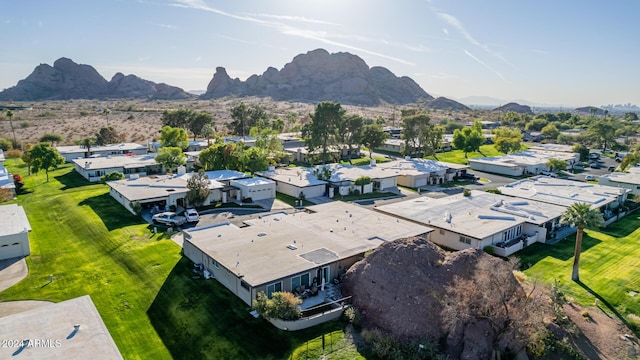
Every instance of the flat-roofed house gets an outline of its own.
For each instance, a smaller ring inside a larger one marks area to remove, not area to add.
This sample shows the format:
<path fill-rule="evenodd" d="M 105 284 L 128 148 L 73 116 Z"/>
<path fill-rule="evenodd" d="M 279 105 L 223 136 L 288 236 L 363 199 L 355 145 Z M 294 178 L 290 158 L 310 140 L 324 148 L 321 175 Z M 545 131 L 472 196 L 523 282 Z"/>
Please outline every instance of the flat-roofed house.
<path fill-rule="evenodd" d="M 32 230 L 29 222 L 23 207 L 15 204 L 9 204 L 0 206 L 0 260 L 30 255 L 29 232 Z"/>
<path fill-rule="evenodd" d="M 102 176 L 112 172 L 119 172 L 124 174 L 126 178 L 144 176 L 161 173 L 162 169 L 155 159 L 155 155 L 123 156 L 113 156 L 109 155 L 104 157 L 84 158 L 71 159 L 75 166 L 75 171 L 91 182 L 98 182 Z"/>
<path fill-rule="evenodd" d="M 71 162 L 73 159 L 82 158 L 88 158 L 92 156 L 99 156 L 104 157 L 108 156 L 129 155 L 144 155 L 148 153 L 148 148 L 146 145 L 142 145 L 135 143 L 122 143 L 118 144 L 96 145 L 89 149 L 86 147 L 81 145 L 65 146 L 56 146 L 56 148 L 61 155 L 65 158 L 67 162 Z"/>
<path fill-rule="evenodd" d="M 298 167 L 292 168 L 275 168 L 271 167 L 268 171 L 258 172 L 255 175 L 273 180 L 276 185 L 276 191 L 283 194 L 299 199 L 302 193 L 305 199 L 324 196 L 327 190 L 328 182 L 319 179 L 311 168 Z"/>
<path fill-rule="evenodd" d="M 418 158 L 407 158 L 401 160 L 397 160 L 376 164 L 377 167 L 395 173 L 397 177 L 397 185 L 414 188 L 430 185 L 440 185 L 452 181 L 458 176 L 462 175 L 469 166 Z"/>
<path fill-rule="evenodd" d="M 0 359 L 93 359 L 116 360 L 123 359 L 115 343 L 89 295 L 79 297 L 57 303 L 47 304 L 33 309 L 12 314 L 0 318 L 0 332 L 5 346 L 0 346 Z"/>
<path fill-rule="evenodd" d="M 615 187 L 629 189 L 632 194 L 636 195 L 640 194 L 640 173 L 634 172 L 625 173 L 621 172 L 615 172 L 603 175 L 598 178 L 598 183 L 602 185 Z"/>
<path fill-rule="evenodd" d="M 513 176 L 532 175 L 536 175 L 549 170 L 547 163 L 550 159 L 554 159 L 566 161 L 567 168 L 571 168 L 575 163 L 579 161 L 579 154 L 575 153 L 557 152 L 553 151 L 535 150 L 530 149 L 522 152 L 500 156 L 487 157 L 468 159 L 469 166 L 474 170 Z"/>
<path fill-rule="evenodd" d="M 308 288 L 314 284 L 329 283 L 345 271 L 354 263 L 364 257 L 365 252 L 374 249 L 385 242 L 412 236 L 428 236 L 432 228 L 382 214 L 356 205 L 340 202 L 332 202 L 308 207 L 306 211 L 291 213 L 273 213 L 243 222 L 245 227 L 239 227 L 227 222 L 211 226 L 183 230 L 184 241 L 183 250 L 185 255 L 196 264 L 200 264 L 219 282 L 251 307 L 259 292 L 265 292 L 268 296 L 277 291 L 293 292 L 302 285 Z"/>
<path fill-rule="evenodd" d="M 565 211 L 564 207 L 531 200 L 518 199 L 510 197 L 476 190 L 472 190 L 470 196 L 459 194 L 437 199 L 422 197 L 377 207 L 376 210 L 434 228 L 429 240 L 449 249 L 460 250 L 470 248 L 483 249 L 490 246 L 497 255 L 507 256 L 535 242 L 545 242 L 550 231 L 558 226 L 561 215 Z"/>
<path fill-rule="evenodd" d="M 246 199 L 251 199 L 252 201 L 256 201 L 270 199 L 274 199 L 276 196 L 276 184 L 272 180 L 260 177 L 254 177 L 252 178 L 244 178 L 230 181 L 230 186 L 237 188 L 237 200 L 242 201 Z"/>

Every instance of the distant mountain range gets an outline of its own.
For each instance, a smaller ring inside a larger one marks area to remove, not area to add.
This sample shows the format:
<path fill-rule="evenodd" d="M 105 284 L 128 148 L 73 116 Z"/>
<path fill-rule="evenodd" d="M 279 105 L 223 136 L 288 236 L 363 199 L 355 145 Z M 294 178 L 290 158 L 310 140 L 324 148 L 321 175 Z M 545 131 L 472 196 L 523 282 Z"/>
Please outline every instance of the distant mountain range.
<path fill-rule="evenodd" d="M 413 103 L 420 103 L 435 109 L 463 110 L 469 108 L 458 102 L 442 97 L 435 99 L 409 77 L 398 77 L 384 67 L 370 67 L 358 56 L 343 52 L 330 54 L 325 49 L 318 49 L 297 56 L 280 70 L 270 67 L 261 75 L 252 75 L 245 81 L 231 78 L 223 67 L 218 67 L 205 92 L 201 94 L 196 90 L 189 93 L 177 87 L 145 80 L 133 75 L 118 73 L 108 82 L 90 65 L 78 64 L 67 58 L 61 58 L 55 61 L 53 66 L 45 64 L 38 65 L 30 75 L 15 86 L 0 92 L 0 101 L 12 100 L 17 101 L 83 99 L 119 99 L 124 98 L 176 100 L 192 98 L 209 99 L 230 96 L 242 97 L 247 96 L 270 97 L 277 101 L 294 101 L 315 103 L 326 100 L 355 105 L 374 106 L 386 103 L 402 105 Z"/>

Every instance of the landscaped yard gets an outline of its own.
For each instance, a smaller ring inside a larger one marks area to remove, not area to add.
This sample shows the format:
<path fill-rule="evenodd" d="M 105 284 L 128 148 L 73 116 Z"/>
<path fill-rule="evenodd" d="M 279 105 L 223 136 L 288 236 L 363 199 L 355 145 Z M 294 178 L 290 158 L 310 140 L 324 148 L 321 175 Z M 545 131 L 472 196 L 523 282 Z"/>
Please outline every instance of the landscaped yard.
<path fill-rule="evenodd" d="M 520 258 L 525 272 L 529 277 L 539 279 L 548 284 L 552 284 L 556 279 L 560 281 L 563 291 L 584 306 L 593 306 L 597 296 L 602 309 L 608 304 L 629 323 L 634 324 L 634 320 L 629 318 L 629 314 L 640 315 L 640 213 L 636 212 L 612 224 L 607 228 L 600 231 L 586 230 L 583 240 L 583 249 L 580 266 L 581 285 L 571 280 L 575 235 L 552 245 L 536 243 L 515 255 Z M 640 322 L 635 322 L 636 332 L 640 331 Z"/>
<path fill-rule="evenodd" d="M 342 330 L 343 323 L 331 323 L 305 331 L 293 333 L 278 330 L 262 319 L 255 319 L 250 316 L 248 307 L 215 281 L 195 278 L 190 261 L 180 255 L 181 248 L 161 233 L 154 235 L 148 225 L 139 218 L 132 215 L 110 197 L 107 186 L 102 184 L 90 184 L 66 165 L 49 174 L 50 182 L 46 183 L 44 174 L 26 176 L 26 168 L 20 160 L 9 159 L 5 164 L 11 172 L 21 174 L 24 179 L 26 193 L 19 196 L 17 202 L 24 207 L 33 230 L 30 235 L 32 255 L 27 258 L 30 273 L 26 279 L 0 294 L 0 301 L 19 300 L 47 300 L 59 302 L 89 293 L 119 349 L 125 359 L 207 359 L 288 358 L 294 349 L 325 333 Z M 54 281 L 49 285 L 49 274 L 54 274 Z"/>
<path fill-rule="evenodd" d="M 438 153 L 434 156 L 427 157 L 427 159 L 432 159 L 444 162 L 446 162 L 467 165 L 467 158 L 475 158 L 482 157 L 499 156 L 504 154 L 499 152 L 495 149 L 494 145 L 482 145 L 480 148 L 480 152 L 473 152 L 467 153 L 467 157 L 466 159 L 463 150 L 453 150 L 445 152 Z"/>

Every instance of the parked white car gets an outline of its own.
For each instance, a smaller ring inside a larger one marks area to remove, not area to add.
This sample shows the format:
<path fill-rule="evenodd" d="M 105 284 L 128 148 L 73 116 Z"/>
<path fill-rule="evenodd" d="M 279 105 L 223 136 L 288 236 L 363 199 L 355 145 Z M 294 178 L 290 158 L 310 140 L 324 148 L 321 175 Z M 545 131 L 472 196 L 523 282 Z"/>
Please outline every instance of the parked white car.
<path fill-rule="evenodd" d="M 586 181 L 592 181 L 596 180 L 596 177 L 593 175 L 586 175 L 585 178 Z"/>
<path fill-rule="evenodd" d="M 169 226 L 178 226 L 183 225 L 186 221 L 186 217 L 176 215 L 174 212 L 165 212 L 153 215 L 152 220 L 154 224 L 163 224 Z"/>
<path fill-rule="evenodd" d="M 187 209 L 184 214 L 188 223 L 194 223 L 199 221 L 199 216 L 198 212 L 194 209 Z"/>

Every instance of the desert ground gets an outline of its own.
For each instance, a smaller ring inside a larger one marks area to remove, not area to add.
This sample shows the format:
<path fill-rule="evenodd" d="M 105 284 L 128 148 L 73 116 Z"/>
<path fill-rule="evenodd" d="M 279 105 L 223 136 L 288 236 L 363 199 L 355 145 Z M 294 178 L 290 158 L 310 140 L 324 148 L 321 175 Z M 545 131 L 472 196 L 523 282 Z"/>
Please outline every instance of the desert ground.
<path fill-rule="evenodd" d="M 25 109 L 12 110 L 14 115 L 12 119 L 17 139 L 25 143 L 36 143 L 43 134 L 52 133 L 61 135 L 64 139 L 61 145 L 70 145 L 79 140 L 95 135 L 99 129 L 108 125 L 113 127 L 119 132 L 124 134 L 126 141 L 145 144 L 148 140 L 157 139 L 161 124 L 161 117 L 164 110 L 174 110 L 185 108 L 197 111 L 209 111 L 216 120 L 216 129 L 222 133 L 226 131 L 224 124 L 231 120 L 230 110 L 242 101 L 250 106 L 259 105 L 265 110 L 271 120 L 295 116 L 297 125 L 309 120 L 309 114 L 313 113 L 315 104 L 291 102 L 278 102 L 263 98 L 224 98 L 212 100 L 160 101 L 120 100 L 105 101 L 97 100 L 79 100 L 0 103 L 0 107 L 5 106 L 19 106 Z M 384 118 L 387 125 L 398 125 L 400 121 L 400 110 L 411 106 L 398 106 L 386 105 L 374 107 L 343 105 L 348 114 L 357 114 L 370 119 Z M 466 121 L 477 116 L 477 112 L 455 112 L 430 110 L 430 113 L 435 122 L 445 119 L 457 119 Z M 10 124 L 4 110 L 0 117 L 0 136 L 11 140 L 12 136 Z M 109 115 L 102 114 L 105 108 L 110 110 Z M 286 124 L 289 128 L 295 124 Z"/>

